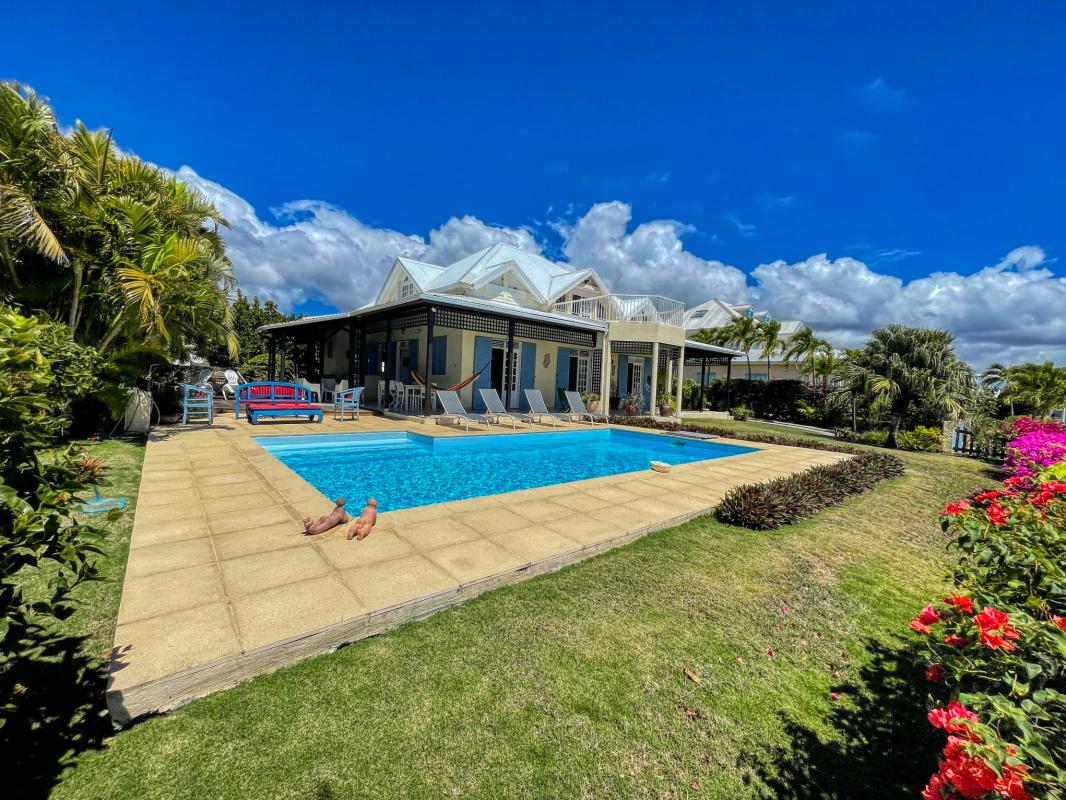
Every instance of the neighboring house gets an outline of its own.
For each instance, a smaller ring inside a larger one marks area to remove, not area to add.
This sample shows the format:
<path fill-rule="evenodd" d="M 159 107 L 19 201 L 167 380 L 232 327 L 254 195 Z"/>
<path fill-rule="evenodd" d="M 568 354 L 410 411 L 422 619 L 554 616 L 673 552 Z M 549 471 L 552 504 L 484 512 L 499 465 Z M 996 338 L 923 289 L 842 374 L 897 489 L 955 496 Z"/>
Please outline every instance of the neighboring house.
<path fill-rule="evenodd" d="M 701 331 L 728 326 L 734 319 L 744 316 L 760 321 L 767 321 L 771 318 L 768 310 L 759 310 L 752 305 L 734 304 L 718 299 L 712 299 L 686 311 L 683 324 L 689 339 Z M 785 363 L 782 353 L 776 353 L 770 360 L 770 379 L 778 379 L 803 380 L 798 367 L 795 363 Z M 750 353 L 752 380 L 767 380 L 767 364 L 761 348 L 754 347 Z M 781 338 L 786 340 L 805 325 L 801 321 L 781 320 Z M 737 359 L 734 366 L 733 378 L 747 378 L 747 358 L 742 357 Z M 701 377 L 700 370 L 695 367 L 686 367 L 685 378 L 700 381 Z M 726 377 L 713 369 L 707 377 L 707 382 Z"/>
<path fill-rule="evenodd" d="M 296 375 L 315 382 L 323 375 L 367 387 L 367 400 L 372 404 L 388 392 L 388 379 L 411 385 L 414 371 L 444 389 L 478 377 L 458 390 L 467 408 L 482 408 L 478 388 L 496 388 L 510 408 L 526 408 L 525 388 L 539 388 L 550 405 L 559 406 L 559 389 L 569 389 L 609 397 L 612 409 L 629 393 L 640 393 L 646 411 L 660 391 L 681 397 L 681 365 L 727 373 L 729 360 L 742 355 L 734 350 L 686 341 L 683 304 L 660 296 L 612 294 L 595 271 L 558 264 L 507 244 L 498 243 L 447 266 L 397 257 L 373 303 L 352 311 L 264 326 L 269 336 L 270 377 Z"/>

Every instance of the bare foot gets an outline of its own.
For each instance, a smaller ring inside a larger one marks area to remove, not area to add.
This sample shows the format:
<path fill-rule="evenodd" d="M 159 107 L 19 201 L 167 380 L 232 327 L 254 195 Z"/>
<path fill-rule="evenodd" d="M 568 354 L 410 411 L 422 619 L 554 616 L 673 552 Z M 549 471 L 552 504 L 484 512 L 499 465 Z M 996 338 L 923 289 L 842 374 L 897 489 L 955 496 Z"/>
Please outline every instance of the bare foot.
<path fill-rule="evenodd" d="M 337 526 L 348 522 L 350 518 L 343 508 L 345 501 L 343 498 L 338 498 L 334 509 L 328 514 L 321 517 L 306 528 L 306 533 L 311 535 L 323 533 Z"/>
<path fill-rule="evenodd" d="M 348 530 L 347 539 L 350 540 L 353 538 L 360 541 L 369 535 L 377 520 L 377 500 L 371 497 L 358 517 Z"/>

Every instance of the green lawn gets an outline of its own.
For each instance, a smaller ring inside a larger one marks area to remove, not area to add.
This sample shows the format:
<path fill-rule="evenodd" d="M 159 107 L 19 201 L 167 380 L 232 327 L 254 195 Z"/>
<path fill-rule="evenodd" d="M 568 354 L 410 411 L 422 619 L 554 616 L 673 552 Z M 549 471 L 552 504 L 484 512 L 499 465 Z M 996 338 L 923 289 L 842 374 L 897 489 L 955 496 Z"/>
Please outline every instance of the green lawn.
<path fill-rule="evenodd" d="M 909 472 L 866 495 L 781 532 L 755 533 L 702 518 L 561 571 L 494 592 L 426 620 L 308 661 L 144 722 L 74 756 L 53 790 L 60 798 L 635 797 L 898 797 L 919 787 L 933 767 L 921 706 L 923 689 L 897 638 L 917 604 L 939 591 L 944 548 L 935 515 L 946 500 L 990 481 L 980 463 L 941 455 L 905 454 Z M 93 595 L 98 606 L 81 615 L 87 631 L 98 640 L 117 606 L 112 591 Z M 759 424 L 742 424 L 738 430 L 768 430 Z"/>

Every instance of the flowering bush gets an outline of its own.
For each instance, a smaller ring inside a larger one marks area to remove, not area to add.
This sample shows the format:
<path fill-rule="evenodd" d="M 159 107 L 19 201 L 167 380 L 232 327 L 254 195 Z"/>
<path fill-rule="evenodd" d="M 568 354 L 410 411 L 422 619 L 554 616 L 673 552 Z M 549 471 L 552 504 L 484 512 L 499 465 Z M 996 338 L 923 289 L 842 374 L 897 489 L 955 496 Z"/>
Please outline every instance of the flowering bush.
<path fill-rule="evenodd" d="M 1011 423 L 1010 431 L 1015 436 L 1007 444 L 1008 457 L 1004 465 L 1015 477 L 1030 477 L 1038 473 L 1044 468 L 1066 460 L 1066 425 L 1054 422 L 1034 420 L 1023 416 Z"/>
<path fill-rule="evenodd" d="M 1066 482 L 1056 480 L 1057 467 L 1041 472 L 1016 474 L 1005 481 L 1004 488 L 981 492 L 946 505 L 941 522 L 960 558 L 953 577 L 954 589 L 939 603 L 929 603 L 910 621 L 910 628 L 924 638 L 925 677 L 946 701 L 929 711 L 929 723 L 948 734 L 938 769 L 923 793 L 924 800 L 956 800 L 960 798 L 1066 798 Z"/>

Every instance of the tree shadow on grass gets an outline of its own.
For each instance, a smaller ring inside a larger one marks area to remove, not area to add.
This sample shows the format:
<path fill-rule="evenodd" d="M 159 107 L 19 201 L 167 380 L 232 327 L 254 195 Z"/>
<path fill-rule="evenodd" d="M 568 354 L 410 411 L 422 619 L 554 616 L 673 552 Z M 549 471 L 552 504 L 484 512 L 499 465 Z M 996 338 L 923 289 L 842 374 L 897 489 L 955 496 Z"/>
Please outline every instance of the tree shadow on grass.
<path fill-rule="evenodd" d="M 9 767 L 5 781 L 15 780 L 13 796 L 31 798 L 48 797 L 61 772 L 78 752 L 99 747 L 113 731 L 105 702 L 107 671 L 105 665 L 86 655 L 81 637 L 55 636 L 45 642 L 33 656 L 22 658 L 0 671 L 0 691 L 15 707 L 0 730 L 0 751 Z M 4 793 L 10 790 L 11 784 L 6 783 Z"/>
<path fill-rule="evenodd" d="M 897 641 L 886 643 L 870 640 L 865 646 L 870 658 L 853 684 L 833 688 L 841 695 L 828 722 L 838 735 L 827 742 L 821 733 L 787 718 L 785 723 L 791 746 L 778 749 L 756 766 L 756 771 L 769 796 L 796 800 L 814 798 L 883 798 L 917 797 L 936 767 L 936 759 L 942 742 L 925 718 L 926 698 L 931 686 L 924 679 L 923 667 L 915 664 L 913 653 Z"/>

